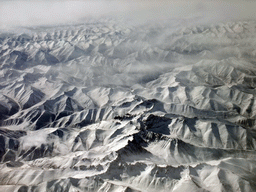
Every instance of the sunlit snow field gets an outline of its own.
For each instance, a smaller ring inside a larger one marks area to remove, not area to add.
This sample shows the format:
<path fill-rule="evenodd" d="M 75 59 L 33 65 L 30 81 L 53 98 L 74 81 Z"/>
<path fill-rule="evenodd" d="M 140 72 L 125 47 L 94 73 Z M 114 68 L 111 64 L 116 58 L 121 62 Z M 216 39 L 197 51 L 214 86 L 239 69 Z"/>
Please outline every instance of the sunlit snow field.
<path fill-rule="evenodd" d="M 115 192 L 206 191 L 256 191 L 256 131 L 255 127 L 256 111 L 256 19 L 254 15 L 256 4 L 252 1 L 165 1 L 105 1 L 0 1 L 0 191 L 61 191 Z"/>

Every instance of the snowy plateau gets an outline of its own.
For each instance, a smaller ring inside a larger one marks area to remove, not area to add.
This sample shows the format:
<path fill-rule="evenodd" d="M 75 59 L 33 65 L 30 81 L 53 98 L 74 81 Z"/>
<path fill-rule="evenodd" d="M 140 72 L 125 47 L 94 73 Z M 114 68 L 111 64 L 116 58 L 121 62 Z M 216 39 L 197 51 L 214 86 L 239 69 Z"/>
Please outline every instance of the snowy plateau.
<path fill-rule="evenodd" d="M 0 191 L 11 192 L 15 191 L 86 192 L 186 192 L 256 191 L 256 100 L 256 22 L 252 20 L 194 24 L 189 19 L 181 20 L 176 19 L 152 24 L 130 25 L 107 17 L 97 20 L 89 19 L 79 24 L 30 27 L 22 27 L 18 30 L 1 31 L 0 36 Z"/>

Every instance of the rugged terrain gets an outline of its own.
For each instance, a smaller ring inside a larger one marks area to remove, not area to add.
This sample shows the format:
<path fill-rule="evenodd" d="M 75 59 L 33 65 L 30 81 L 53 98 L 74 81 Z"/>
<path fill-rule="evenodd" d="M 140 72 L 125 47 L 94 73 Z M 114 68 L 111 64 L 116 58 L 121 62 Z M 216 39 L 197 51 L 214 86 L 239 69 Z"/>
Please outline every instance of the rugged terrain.
<path fill-rule="evenodd" d="M 19 30 L 24 32 L 2 31 L 0 35 L 0 186 L 1 191 L 127 191 L 153 192 L 158 191 L 256 191 L 256 140 L 255 120 L 256 116 L 256 48 L 256 21 L 238 21 L 212 24 L 182 25 L 182 21 L 174 20 L 159 24 L 127 25 L 108 19 L 96 21 L 91 19 L 82 24 L 23 28 Z"/>

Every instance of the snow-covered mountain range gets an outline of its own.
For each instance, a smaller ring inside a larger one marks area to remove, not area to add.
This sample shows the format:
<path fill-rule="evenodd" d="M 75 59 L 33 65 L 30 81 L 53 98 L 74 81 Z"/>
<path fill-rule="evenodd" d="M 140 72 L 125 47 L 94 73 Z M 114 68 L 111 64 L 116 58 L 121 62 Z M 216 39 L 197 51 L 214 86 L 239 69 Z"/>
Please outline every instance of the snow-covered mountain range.
<path fill-rule="evenodd" d="M 256 133 L 255 129 L 256 109 L 256 32 L 256 22 L 251 20 L 218 23 L 214 24 L 182 25 L 190 21 L 176 20 L 156 24 L 128 25 L 108 19 L 98 21 L 90 20 L 82 24 L 54 26 L 25 27 L 19 30 L 24 32 L 2 31 L 0 36 L 0 191 L 126 191 L 139 191 L 143 192 L 166 191 L 256 191 L 256 186 Z"/>

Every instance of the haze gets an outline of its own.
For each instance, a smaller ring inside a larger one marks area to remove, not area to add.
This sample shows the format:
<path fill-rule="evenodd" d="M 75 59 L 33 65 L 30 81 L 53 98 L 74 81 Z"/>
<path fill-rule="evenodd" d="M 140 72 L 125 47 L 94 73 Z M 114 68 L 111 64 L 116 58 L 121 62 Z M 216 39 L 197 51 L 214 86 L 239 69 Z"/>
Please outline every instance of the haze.
<path fill-rule="evenodd" d="M 0 1 L 0 28 L 6 28 L 16 26 L 55 25 L 61 24 L 82 22 L 84 17 L 99 17 L 105 15 L 116 17 L 120 19 L 127 19 L 132 20 L 134 24 L 164 19 L 175 18 L 202 17 L 204 21 L 223 20 L 241 18 L 254 18 L 254 12 L 253 8 L 255 7 L 256 3 L 252 1 L 241 2 L 233 1 L 200 1 L 196 0 L 184 1 L 175 1 L 177 0 L 167 1 L 163 0 L 159 1 L 106 1 L 100 0 L 102 1 Z"/>

